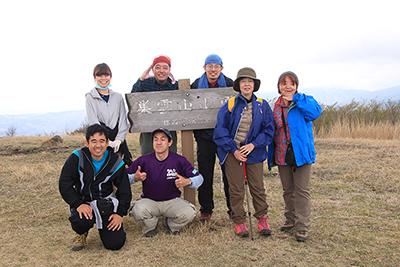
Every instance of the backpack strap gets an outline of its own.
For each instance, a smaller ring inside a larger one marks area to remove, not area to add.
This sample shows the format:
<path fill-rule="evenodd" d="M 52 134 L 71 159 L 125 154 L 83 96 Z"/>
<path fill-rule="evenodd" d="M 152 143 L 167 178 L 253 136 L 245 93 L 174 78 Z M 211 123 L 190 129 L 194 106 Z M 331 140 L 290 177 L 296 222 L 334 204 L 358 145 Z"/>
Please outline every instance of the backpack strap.
<path fill-rule="evenodd" d="M 237 97 L 231 97 L 228 101 L 228 108 L 229 112 L 231 112 L 235 104 L 235 98 Z"/>
<path fill-rule="evenodd" d="M 235 101 L 236 97 L 231 97 L 228 101 L 228 108 L 229 112 L 231 112 L 235 104 Z M 261 104 L 262 106 L 263 102 L 263 99 L 259 97 L 257 97 L 257 99 Z"/>

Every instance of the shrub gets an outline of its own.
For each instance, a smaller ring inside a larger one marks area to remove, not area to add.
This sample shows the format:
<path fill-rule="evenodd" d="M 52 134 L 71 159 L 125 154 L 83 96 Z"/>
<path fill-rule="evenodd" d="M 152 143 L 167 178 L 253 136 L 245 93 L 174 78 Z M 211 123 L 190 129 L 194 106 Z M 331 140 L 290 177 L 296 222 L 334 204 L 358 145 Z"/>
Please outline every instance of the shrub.
<path fill-rule="evenodd" d="M 381 139 L 397 139 L 400 137 L 398 127 L 400 119 L 400 101 L 386 100 L 379 101 L 375 99 L 368 101 L 364 100 L 357 102 L 353 99 L 351 103 L 341 106 L 336 103 L 332 105 L 327 105 L 321 104 L 322 112 L 319 118 L 313 122 L 315 135 L 320 138 L 358 138 Z"/>

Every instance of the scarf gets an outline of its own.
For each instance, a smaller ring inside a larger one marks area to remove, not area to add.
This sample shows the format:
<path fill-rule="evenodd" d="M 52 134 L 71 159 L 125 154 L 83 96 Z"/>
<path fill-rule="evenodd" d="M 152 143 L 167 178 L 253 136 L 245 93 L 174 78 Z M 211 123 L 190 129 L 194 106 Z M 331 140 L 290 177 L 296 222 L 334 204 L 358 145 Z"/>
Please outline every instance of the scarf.
<path fill-rule="evenodd" d="M 209 88 L 208 84 L 208 80 L 206 74 L 206 72 L 204 72 L 204 73 L 200 78 L 198 86 L 199 89 L 205 88 Z M 227 87 L 224 75 L 221 72 L 220 74 L 217 82 L 219 86 L 220 87 L 222 88 Z"/>

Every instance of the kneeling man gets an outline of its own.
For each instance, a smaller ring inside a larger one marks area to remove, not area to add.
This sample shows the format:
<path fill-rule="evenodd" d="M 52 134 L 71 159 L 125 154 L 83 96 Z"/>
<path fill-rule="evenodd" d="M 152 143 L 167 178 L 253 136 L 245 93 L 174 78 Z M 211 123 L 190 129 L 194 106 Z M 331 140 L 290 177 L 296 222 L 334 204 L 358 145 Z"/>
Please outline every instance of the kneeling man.
<path fill-rule="evenodd" d="M 186 158 L 168 150 L 172 144 L 172 137 L 169 131 L 163 128 L 159 128 L 152 132 L 153 147 L 154 151 L 151 153 L 140 157 L 133 162 L 131 166 L 127 169 L 128 173 L 134 174 L 130 179 L 131 184 L 141 180 L 143 192 L 141 198 L 133 202 L 129 214 L 141 225 L 143 233 L 146 237 L 152 237 L 157 234 L 158 216 L 164 216 L 163 223 L 170 234 L 179 234 L 179 230 L 194 219 L 196 212 L 195 206 L 181 198 L 181 192 L 179 188 L 187 186 L 191 188 L 197 188 L 203 183 L 203 178 Z"/>
<path fill-rule="evenodd" d="M 72 244 L 72 250 L 76 251 L 81 249 L 88 244 L 86 238 L 90 229 L 96 224 L 101 239 L 105 248 L 112 250 L 118 250 L 124 245 L 126 237 L 123 227 L 122 221 L 122 217 L 127 214 L 131 200 L 131 190 L 128 175 L 123 161 L 114 151 L 109 145 L 108 131 L 105 127 L 98 124 L 92 124 L 87 130 L 85 143 L 86 147 L 74 151 L 67 160 L 62 169 L 59 181 L 59 190 L 64 200 L 69 204 L 71 215 L 69 219 L 72 227 L 76 234 Z M 114 194 L 114 187 L 118 188 Z"/>

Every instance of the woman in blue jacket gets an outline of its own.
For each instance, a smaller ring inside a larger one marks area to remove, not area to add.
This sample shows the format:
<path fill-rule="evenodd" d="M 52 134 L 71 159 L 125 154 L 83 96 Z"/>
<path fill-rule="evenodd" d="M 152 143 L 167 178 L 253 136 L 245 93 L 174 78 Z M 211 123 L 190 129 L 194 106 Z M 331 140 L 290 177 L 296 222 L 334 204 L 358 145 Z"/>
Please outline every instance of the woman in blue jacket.
<path fill-rule="evenodd" d="M 266 196 L 263 181 L 263 162 L 267 156 L 266 147 L 272 142 L 274 132 L 273 115 L 268 103 L 264 100 L 257 97 L 252 93 L 258 91 L 260 84 L 260 80 L 256 78 L 256 74 L 254 70 L 250 68 L 242 68 L 238 73 L 233 86 L 234 90 L 240 93 L 222 106 L 218 113 L 217 122 L 214 133 L 214 141 L 217 145 L 217 152 L 221 166 L 224 165 L 229 185 L 229 189 L 232 212 L 232 219 L 235 224 L 236 233 L 242 237 L 247 237 L 249 233 L 245 224 L 246 218 L 246 213 L 243 206 L 244 202 L 245 189 L 244 184 L 244 162 L 246 170 L 250 192 L 253 198 L 253 204 L 255 211 L 254 215 L 258 220 L 258 227 L 262 235 L 270 235 L 271 231 L 267 221 L 268 204 L 266 202 Z"/>
<path fill-rule="evenodd" d="M 285 204 L 285 211 L 284 213 L 286 220 L 284 224 L 281 228 L 282 231 L 288 231 L 295 227 L 296 231 L 296 239 L 303 242 L 308 239 L 308 235 L 310 224 L 311 202 L 310 190 L 311 170 L 311 164 L 315 162 L 315 154 L 312 121 L 318 118 L 321 113 L 321 108 L 317 101 L 311 96 L 297 92 L 299 81 L 295 73 L 289 71 L 281 74 L 278 80 L 278 91 L 281 96 L 275 101 L 273 101 L 272 107 L 275 125 L 274 143 L 270 146 L 269 153 L 269 164 L 278 165 L 278 168 L 283 189 L 283 196 Z M 292 167 L 285 162 L 285 157 L 288 145 L 291 141 L 293 148 L 296 166 Z"/>

